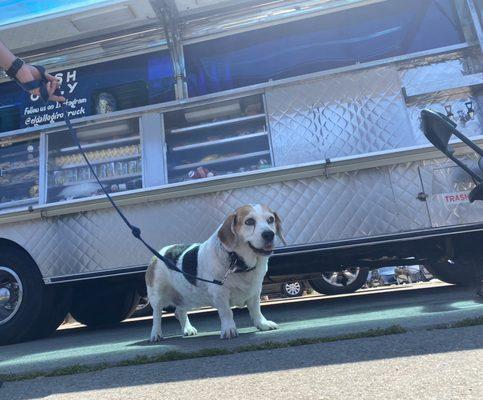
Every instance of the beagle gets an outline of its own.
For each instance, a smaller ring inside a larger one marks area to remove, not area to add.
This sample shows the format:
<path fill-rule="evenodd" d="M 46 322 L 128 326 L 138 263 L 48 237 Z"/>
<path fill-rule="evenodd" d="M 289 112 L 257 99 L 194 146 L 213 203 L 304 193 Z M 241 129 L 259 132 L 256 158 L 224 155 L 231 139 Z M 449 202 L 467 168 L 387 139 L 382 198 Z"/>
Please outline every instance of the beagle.
<path fill-rule="evenodd" d="M 161 254 L 173 260 L 186 275 L 171 270 L 159 259 L 153 258 L 146 273 L 146 281 L 148 297 L 153 310 L 153 324 L 150 339 L 152 343 L 162 340 L 161 316 L 163 308 L 170 305 L 176 308 L 175 315 L 181 326 L 182 334 L 186 336 L 196 335 L 197 331 L 190 323 L 187 312 L 194 308 L 205 306 L 212 306 L 217 309 L 221 322 L 221 339 L 229 339 L 238 336 L 231 306 L 247 307 L 254 326 L 261 330 L 270 330 L 279 328 L 276 323 L 268 320 L 261 314 L 260 299 L 263 280 L 268 268 L 268 260 L 274 248 L 274 239 L 276 235 L 285 245 L 279 216 L 264 205 L 247 205 L 237 209 L 233 214 L 229 215 L 221 226 L 205 242 L 188 245 L 169 245 L 160 250 Z M 222 286 L 199 281 L 193 277 L 222 280 L 226 276 L 226 280 Z M 231 269 L 232 273 L 226 274 Z"/>

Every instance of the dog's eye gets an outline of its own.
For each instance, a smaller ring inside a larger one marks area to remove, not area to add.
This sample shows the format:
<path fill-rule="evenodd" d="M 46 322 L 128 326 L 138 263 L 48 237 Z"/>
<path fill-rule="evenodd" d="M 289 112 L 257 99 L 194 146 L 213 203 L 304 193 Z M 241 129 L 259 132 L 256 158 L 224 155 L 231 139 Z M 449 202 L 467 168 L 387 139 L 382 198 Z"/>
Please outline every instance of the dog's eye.
<path fill-rule="evenodd" d="M 255 225 L 255 220 L 252 218 L 248 218 L 245 222 L 245 224 L 251 226 Z"/>
<path fill-rule="evenodd" d="M 267 222 L 270 224 L 272 224 L 274 221 L 274 217 L 272 216 L 268 218 Z"/>

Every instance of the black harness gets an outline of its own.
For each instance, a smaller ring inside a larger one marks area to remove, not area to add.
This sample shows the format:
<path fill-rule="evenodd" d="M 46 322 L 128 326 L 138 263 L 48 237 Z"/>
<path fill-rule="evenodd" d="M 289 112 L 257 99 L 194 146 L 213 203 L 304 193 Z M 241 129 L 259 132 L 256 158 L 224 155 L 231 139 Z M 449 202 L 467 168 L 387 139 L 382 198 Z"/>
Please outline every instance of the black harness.
<path fill-rule="evenodd" d="M 169 247 L 164 255 L 172 260 L 174 264 L 179 265 L 184 274 L 185 279 L 192 285 L 196 286 L 197 281 L 191 277 L 198 276 L 198 257 L 200 245 L 198 244 L 194 246 L 188 245 L 174 245 L 172 251 Z M 219 241 L 218 245 L 223 255 L 223 256 L 219 258 L 224 260 L 223 265 L 229 265 L 222 281 L 224 282 L 229 274 L 247 272 L 256 268 L 256 266 L 250 267 L 245 263 L 244 259 L 235 252 L 228 252 Z"/>
<path fill-rule="evenodd" d="M 229 270 L 232 270 L 233 273 L 237 273 L 246 272 L 250 271 L 256 268 L 256 265 L 252 267 L 249 267 L 245 262 L 243 258 L 239 256 L 236 252 L 230 252 L 228 253 L 230 262 L 229 266 Z"/>

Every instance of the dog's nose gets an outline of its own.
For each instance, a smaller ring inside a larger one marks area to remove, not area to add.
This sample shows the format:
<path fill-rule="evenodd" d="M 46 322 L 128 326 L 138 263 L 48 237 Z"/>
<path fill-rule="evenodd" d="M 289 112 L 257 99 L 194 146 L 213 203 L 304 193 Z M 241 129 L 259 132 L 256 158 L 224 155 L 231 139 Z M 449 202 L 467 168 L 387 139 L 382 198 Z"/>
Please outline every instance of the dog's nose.
<path fill-rule="evenodd" d="M 265 230 L 267 231 L 262 232 L 262 237 L 265 241 L 270 242 L 268 241 L 273 241 L 274 237 L 274 232 L 270 230 Z"/>

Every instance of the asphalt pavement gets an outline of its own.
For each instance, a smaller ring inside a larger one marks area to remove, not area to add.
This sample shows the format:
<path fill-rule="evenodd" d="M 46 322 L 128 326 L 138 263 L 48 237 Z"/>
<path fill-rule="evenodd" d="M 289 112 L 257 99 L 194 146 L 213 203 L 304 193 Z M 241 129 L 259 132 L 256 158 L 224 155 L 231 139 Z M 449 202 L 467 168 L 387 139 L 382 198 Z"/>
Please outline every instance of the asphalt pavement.
<path fill-rule="evenodd" d="M 421 285 L 417 284 L 394 290 L 359 291 L 356 295 L 330 297 L 326 296 L 313 296 L 294 301 L 270 303 L 262 307 L 266 317 L 279 323 L 280 329 L 276 331 L 260 332 L 252 327 L 246 309 L 235 310 L 235 319 L 241 335 L 236 340 L 219 340 L 219 320 L 215 311 L 196 313 L 191 316 L 192 324 L 199 330 L 199 336 L 182 338 L 178 322 L 171 315 L 163 319 L 165 340 L 159 344 L 151 344 L 147 341 L 150 331 L 151 319 L 128 321 L 119 326 L 106 329 L 90 330 L 84 327 L 76 327 L 58 330 L 55 335 L 47 339 L 7 346 L 0 348 L 0 376 L 10 374 L 45 373 L 61 368 L 83 366 L 94 366 L 104 363 L 111 365 L 144 356 L 149 357 L 174 352 L 190 353 L 208 349 L 233 349 L 243 346 L 305 338 L 325 338 L 397 325 L 410 330 L 426 329 L 439 324 L 453 323 L 468 318 L 483 317 L 483 303 L 475 299 L 474 292 L 447 285 Z"/>
<path fill-rule="evenodd" d="M 0 390 L 0 398 L 12 400 L 43 399 L 57 400 L 90 399 L 102 400 L 123 399 L 151 400 L 166 399 L 189 399 L 210 400 L 219 398 L 236 400 L 255 399 L 361 399 L 382 400 L 469 399 L 481 400 L 483 396 L 483 325 L 470 327 L 427 331 L 419 330 L 404 334 L 327 343 L 180 361 L 108 369 L 91 373 L 7 383 Z"/>

